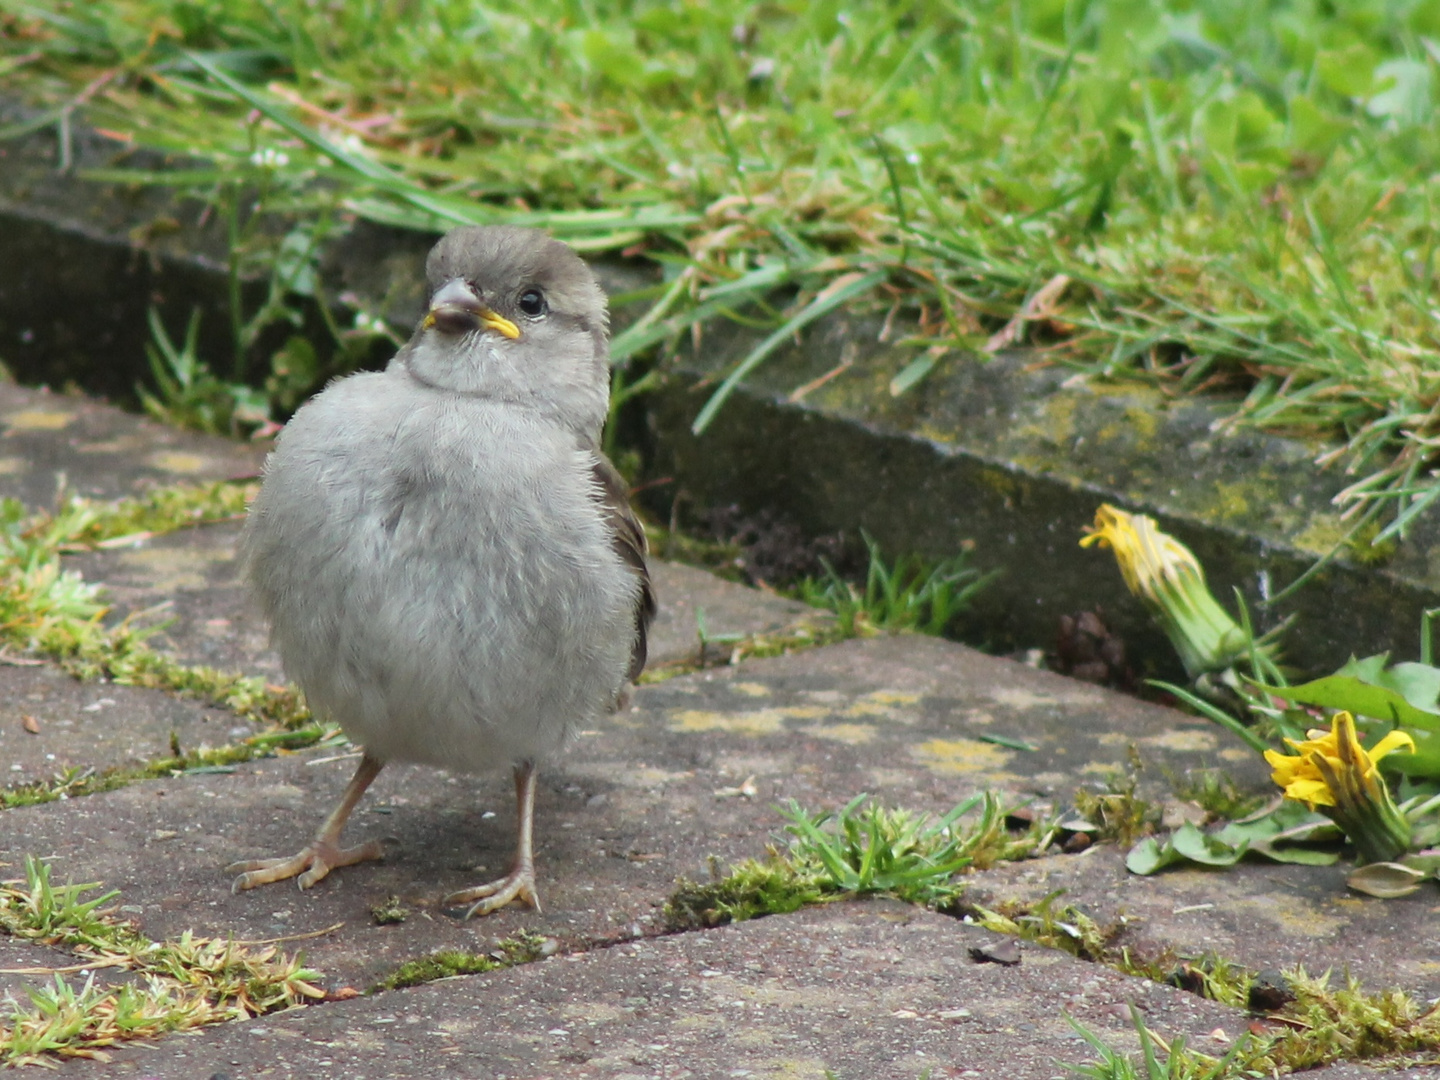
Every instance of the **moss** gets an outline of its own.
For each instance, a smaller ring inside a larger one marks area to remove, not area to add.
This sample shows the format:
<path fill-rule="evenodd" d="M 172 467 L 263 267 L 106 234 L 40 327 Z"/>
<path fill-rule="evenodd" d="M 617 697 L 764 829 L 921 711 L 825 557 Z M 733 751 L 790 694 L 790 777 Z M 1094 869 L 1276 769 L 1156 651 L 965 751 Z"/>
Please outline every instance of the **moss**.
<path fill-rule="evenodd" d="M 114 790 L 138 781 L 203 772 L 228 770 L 234 765 L 283 752 L 306 748 L 338 736 L 338 729 L 314 725 L 298 730 L 265 732 L 240 742 L 215 748 L 202 747 L 188 753 L 155 759 L 140 766 L 120 767 L 101 771 L 70 769 L 55 779 L 20 785 L 0 790 L 0 808 L 7 809 L 41 804 Z"/>
<path fill-rule="evenodd" d="M 376 925 L 392 925 L 402 923 L 408 918 L 409 910 L 401 905 L 399 897 L 392 895 L 382 902 L 372 907 L 370 911 L 372 919 Z"/>
<path fill-rule="evenodd" d="M 528 932 L 521 932 L 511 937 L 501 940 L 489 954 L 478 954 L 452 949 L 438 951 L 401 964 L 390 974 L 371 987 L 372 993 L 403 988 L 451 977 L 489 972 L 532 962 L 550 954 L 552 942 L 543 936 Z"/>
<path fill-rule="evenodd" d="M 142 496 L 100 503 L 82 499 L 72 499 L 70 509 L 83 509 L 91 515 L 91 520 L 71 536 L 66 545 L 67 549 L 90 547 L 110 540 L 142 534 L 159 535 L 198 525 L 241 517 L 259 490 L 259 481 L 219 481 L 201 485 L 179 484 L 153 490 Z"/>
<path fill-rule="evenodd" d="M 1376 539 L 1382 530 L 1382 524 L 1377 521 L 1371 521 L 1362 526 L 1346 543 L 1347 552 L 1354 561 L 1364 566 L 1382 565 L 1390 561 L 1398 551 L 1398 543 L 1392 538 L 1376 544 Z"/>
<path fill-rule="evenodd" d="M 821 885 L 814 877 L 800 874 L 792 863 L 776 853 L 765 861 L 748 860 L 733 867 L 728 875 L 720 876 L 716 865 L 712 862 L 713 881 L 698 883 L 682 878 L 665 903 L 664 916 L 667 930 L 674 932 L 707 928 L 775 914 L 790 913 L 822 899 Z"/>
<path fill-rule="evenodd" d="M 432 981 L 462 975 L 482 973 L 500 969 L 506 965 L 488 956 L 468 953 L 460 950 L 445 950 L 403 963 L 395 971 L 372 987 L 372 993 L 419 985 Z"/>
<path fill-rule="evenodd" d="M 1077 789 L 1074 799 L 1076 810 L 1097 829 L 1093 838 L 1115 842 L 1127 850 L 1139 838 L 1152 832 L 1159 825 L 1161 814 L 1160 809 L 1137 795 L 1139 776 L 1143 766 L 1133 743 L 1128 750 L 1126 768 L 1112 772 L 1106 777 L 1104 790 L 1097 792 Z"/>

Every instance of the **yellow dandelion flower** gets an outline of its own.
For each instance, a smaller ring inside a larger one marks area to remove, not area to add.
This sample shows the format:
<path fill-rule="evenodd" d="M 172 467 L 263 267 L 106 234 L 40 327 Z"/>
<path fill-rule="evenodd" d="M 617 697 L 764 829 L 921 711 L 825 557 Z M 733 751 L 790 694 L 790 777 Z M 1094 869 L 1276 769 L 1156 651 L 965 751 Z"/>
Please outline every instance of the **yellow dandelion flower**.
<path fill-rule="evenodd" d="M 1331 818 L 1357 847 L 1362 863 L 1392 861 L 1409 851 L 1412 828 L 1396 807 L 1375 763 L 1391 752 L 1416 750 L 1412 736 L 1400 730 L 1389 731 L 1369 752 L 1359 743 L 1352 714 L 1340 711 L 1333 717 L 1331 730 L 1310 730 L 1306 741 L 1285 740 L 1296 753 L 1291 755 L 1268 749 L 1264 756 L 1272 768 L 1272 778 L 1288 798 L 1303 802 Z"/>

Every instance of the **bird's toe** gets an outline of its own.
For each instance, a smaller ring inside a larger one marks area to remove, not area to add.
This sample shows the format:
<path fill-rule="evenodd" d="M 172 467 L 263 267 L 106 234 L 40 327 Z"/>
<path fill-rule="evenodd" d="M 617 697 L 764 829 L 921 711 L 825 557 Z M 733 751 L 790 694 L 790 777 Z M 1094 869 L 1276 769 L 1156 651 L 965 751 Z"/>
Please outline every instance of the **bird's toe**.
<path fill-rule="evenodd" d="M 443 902 L 445 907 L 450 908 L 470 905 L 463 917 L 467 919 L 490 914 L 515 901 L 523 902 L 537 911 L 541 910 L 533 870 L 527 867 L 518 868 L 501 879 L 450 894 Z"/>

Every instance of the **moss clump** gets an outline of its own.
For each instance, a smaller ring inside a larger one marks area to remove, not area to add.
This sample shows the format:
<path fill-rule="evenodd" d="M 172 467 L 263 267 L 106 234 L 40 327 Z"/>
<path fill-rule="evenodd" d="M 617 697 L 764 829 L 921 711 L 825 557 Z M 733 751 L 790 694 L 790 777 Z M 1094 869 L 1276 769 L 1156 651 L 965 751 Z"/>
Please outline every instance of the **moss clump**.
<path fill-rule="evenodd" d="M 372 993 L 419 985 L 432 981 L 461 975 L 483 973 L 507 966 L 486 955 L 468 953 L 461 950 L 443 950 L 433 954 L 403 963 L 390 975 L 373 986 Z"/>
<path fill-rule="evenodd" d="M 672 932 L 708 928 L 770 915 L 789 913 L 821 900 L 823 892 L 820 882 L 810 875 L 800 874 L 794 865 L 777 853 L 765 861 L 748 860 L 733 867 L 728 875 L 721 876 L 712 862 L 713 881 L 701 884 L 682 877 L 664 906 L 665 927 Z"/>
<path fill-rule="evenodd" d="M 478 954 L 452 949 L 438 951 L 402 964 L 371 988 L 372 993 L 408 987 L 455 976 L 483 973 L 530 963 L 553 952 L 551 941 L 541 935 L 523 931 L 498 943 L 489 954 Z"/>
<path fill-rule="evenodd" d="M 409 910 L 401 905 L 399 897 L 392 895 L 382 902 L 372 907 L 370 911 L 372 919 L 376 925 L 392 925 L 402 923 L 408 918 Z"/>

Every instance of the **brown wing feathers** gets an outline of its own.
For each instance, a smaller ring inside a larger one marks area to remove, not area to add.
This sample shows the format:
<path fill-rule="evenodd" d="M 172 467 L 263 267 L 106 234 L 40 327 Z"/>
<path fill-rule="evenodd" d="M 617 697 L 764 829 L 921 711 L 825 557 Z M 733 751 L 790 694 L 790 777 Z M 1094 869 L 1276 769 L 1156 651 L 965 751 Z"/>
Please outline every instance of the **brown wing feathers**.
<path fill-rule="evenodd" d="M 628 677 L 632 681 L 638 678 L 646 663 L 648 628 L 656 613 L 656 599 L 646 560 L 648 547 L 643 527 L 630 508 L 627 486 L 619 473 L 606 458 L 597 454 L 593 466 L 593 474 L 598 486 L 603 510 L 612 535 L 612 547 L 639 577 L 641 585 L 635 612 L 635 634 Z"/>

